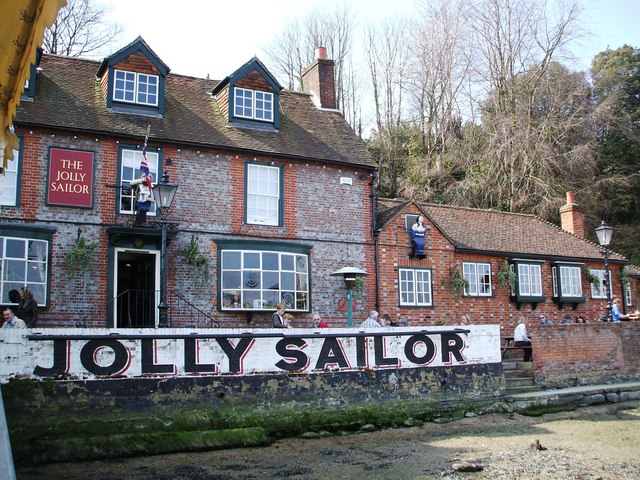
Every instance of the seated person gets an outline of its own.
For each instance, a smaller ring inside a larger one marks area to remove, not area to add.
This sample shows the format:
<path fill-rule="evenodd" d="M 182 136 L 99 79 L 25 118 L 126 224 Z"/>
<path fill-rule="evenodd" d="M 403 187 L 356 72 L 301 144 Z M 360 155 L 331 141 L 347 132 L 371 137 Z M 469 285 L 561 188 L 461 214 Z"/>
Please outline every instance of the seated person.
<path fill-rule="evenodd" d="M 527 333 L 526 324 L 525 318 L 522 315 L 519 319 L 519 325 L 515 328 L 513 338 L 514 336 L 514 346 L 517 347 L 523 348 L 524 354 L 523 362 L 530 362 L 532 359 L 532 353 L 531 340 Z"/>
<path fill-rule="evenodd" d="M 560 323 L 563 324 L 568 324 L 573 323 L 572 318 L 570 314 L 565 314 L 563 318 Z"/>
<path fill-rule="evenodd" d="M 552 325 L 553 323 L 553 321 L 547 317 L 548 316 L 544 313 L 540 313 L 538 317 L 539 319 L 538 325 Z"/>
<path fill-rule="evenodd" d="M 621 300 L 618 298 L 614 298 L 613 301 L 611 322 L 616 323 L 620 321 L 621 320 L 629 320 L 629 315 L 628 315 L 621 313 L 620 308 L 622 304 Z"/>

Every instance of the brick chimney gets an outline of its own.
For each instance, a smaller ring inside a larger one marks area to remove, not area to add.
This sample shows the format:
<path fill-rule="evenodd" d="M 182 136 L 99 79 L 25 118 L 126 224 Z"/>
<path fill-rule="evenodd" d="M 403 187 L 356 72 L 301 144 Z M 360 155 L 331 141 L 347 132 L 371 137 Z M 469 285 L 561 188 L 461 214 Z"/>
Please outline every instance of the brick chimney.
<path fill-rule="evenodd" d="M 561 225 L 562 229 L 581 237 L 585 238 L 584 214 L 583 213 L 575 202 L 574 196 L 573 192 L 566 192 L 567 204 L 560 207 Z"/>
<path fill-rule="evenodd" d="M 315 104 L 322 108 L 333 109 L 337 109 L 336 100 L 334 70 L 335 65 L 333 60 L 328 60 L 326 48 L 321 46 L 316 48 L 315 55 L 316 58 L 313 64 L 306 68 L 302 74 L 303 91 L 312 95 Z"/>

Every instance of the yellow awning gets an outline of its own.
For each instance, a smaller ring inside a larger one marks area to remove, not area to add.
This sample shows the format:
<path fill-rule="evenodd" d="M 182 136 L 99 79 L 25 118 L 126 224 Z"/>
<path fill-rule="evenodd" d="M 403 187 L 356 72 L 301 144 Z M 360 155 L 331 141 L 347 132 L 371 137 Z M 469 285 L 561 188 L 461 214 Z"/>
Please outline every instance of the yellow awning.
<path fill-rule="evenodd" d="M 12 150 L 19 148 L 18 140 L 11 130 L 13 120 L 26 80 L 29 76 L 30 66 L 35 60 L 37 47 L 42 43 L 45 28 L 49 27 L 54 21 L 60 9 L 66 5 L 67 0 L 12 0 L 0 2 L 0 16 L 2 23 L 0 30 L 0 153 L 2 161 L 3 172 L 8 162 L 13 156 Z"/>

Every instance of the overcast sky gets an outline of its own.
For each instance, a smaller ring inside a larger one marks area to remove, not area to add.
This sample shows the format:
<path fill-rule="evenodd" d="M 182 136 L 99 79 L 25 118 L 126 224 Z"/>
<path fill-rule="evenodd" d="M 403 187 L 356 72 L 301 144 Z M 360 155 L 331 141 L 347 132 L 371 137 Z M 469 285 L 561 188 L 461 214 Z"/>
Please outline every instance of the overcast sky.
<path fill-rule="evenodd" d="M 173 73 L 218 79 L 224 79 L 256 54 L 269 68 L 269 63 L 262 49 L 294 18 L 303 18 L 317 7 L 333 11 L 336 5 L 347 5 L 360 23 L 375 22 L 395 14 L 410 14 L 415 8 L 416 0 L 247 0 L 240 1 L 182 0 L 100 0 L 110 10 L 109 19 L 121 24 L 126 28 L 116 50 L 126 45 L 140 34 Z M 640 49 L 640 0 L 585 0 L 587 11 L 584 21 L 593 34 L 580 48 L 581 65 L 574 67 L 586 69 L 594 55 L 608 47 L 615 49 L 626 43 Z"/>

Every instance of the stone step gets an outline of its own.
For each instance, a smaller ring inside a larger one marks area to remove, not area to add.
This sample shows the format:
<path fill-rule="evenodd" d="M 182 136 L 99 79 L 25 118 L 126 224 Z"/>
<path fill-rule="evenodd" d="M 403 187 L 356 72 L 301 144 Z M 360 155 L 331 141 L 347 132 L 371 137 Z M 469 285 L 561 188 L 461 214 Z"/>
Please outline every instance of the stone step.
<path fill-rule="evenodd" d="M 534 382 L 534 376 L 527 372 L 514 371 L 510 372 L 505 372 L 504 377 L 506 382 L 508 383 L 511 381 L 520 381 L 525 380 L 530 382 Z"/>
<path fill-rule="evenodd" d="M 508 391 L 515 387 L 521 387 L 532 386 L 534 385 L 534 381 L 533 377 L 514 377 L 510 378 L 505 378 Z"/>
<path fill-rule="evenodd" d="M 533 362 L 511 361 L 502 361 L 503 371 L 512 370 L 533 370 Z"/>
<path fill-rule="evenodd" d="M 541 392 L 541 387 L 534 385 L 529 385 L 525 386 L 516 386 L 512 387 L 507 385 L 506 394 L 509 395 L 513 395 L 526 393 Z"/>

